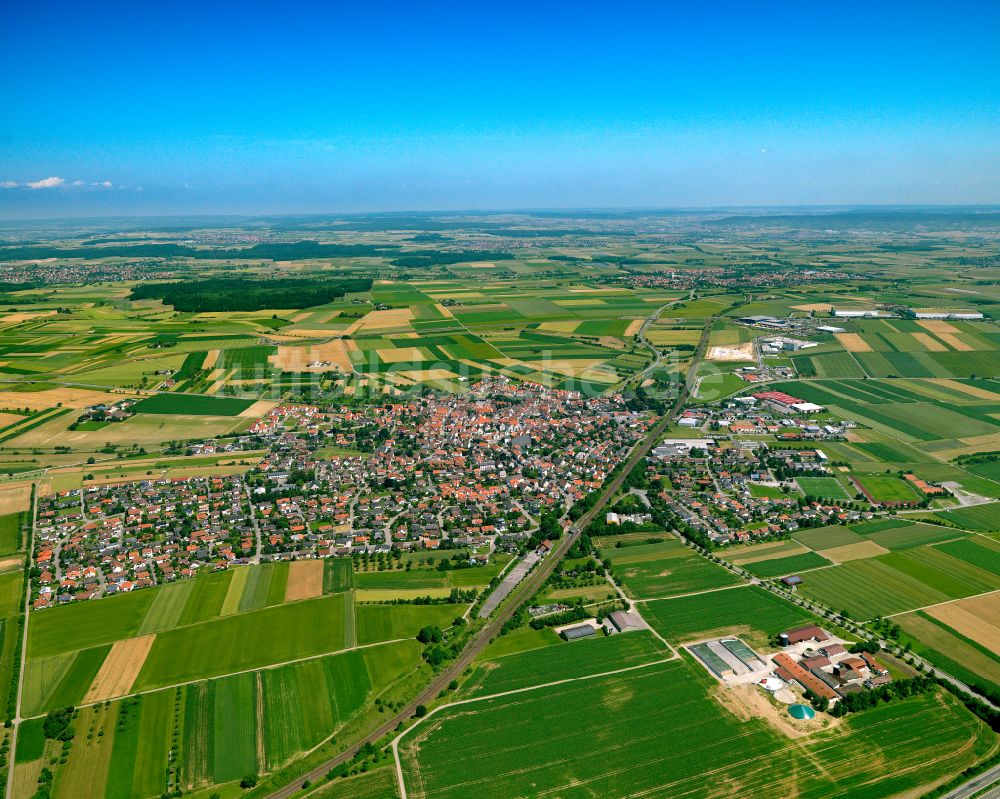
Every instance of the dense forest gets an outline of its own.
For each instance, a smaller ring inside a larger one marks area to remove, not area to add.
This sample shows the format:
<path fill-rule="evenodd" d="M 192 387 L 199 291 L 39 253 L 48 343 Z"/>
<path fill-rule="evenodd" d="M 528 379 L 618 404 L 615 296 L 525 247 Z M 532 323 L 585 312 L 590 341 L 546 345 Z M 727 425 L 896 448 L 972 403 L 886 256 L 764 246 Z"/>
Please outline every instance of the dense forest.
<path fill-rule="evenodd" d="M 370 290 L 372 281 L 368 279 L 342 279 L 335 281 L 315 279 L 287 279 L 265 280 L 243 279 L 210 279 L 201 281 L 143 284 L 133 288 L 130 296 L 131 300 L 158 299 L 182 312 L 256 311 L 264 309 L 306 308 L 324 304 L 342 297 L 349 292 L 362 292 Z"/>

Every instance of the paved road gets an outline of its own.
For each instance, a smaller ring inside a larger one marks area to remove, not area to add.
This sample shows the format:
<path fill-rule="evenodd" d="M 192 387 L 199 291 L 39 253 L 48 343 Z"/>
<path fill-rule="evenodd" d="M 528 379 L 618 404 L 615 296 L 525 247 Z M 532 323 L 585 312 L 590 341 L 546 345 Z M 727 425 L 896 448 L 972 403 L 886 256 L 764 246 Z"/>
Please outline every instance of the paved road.
<path fill-rule="evenodd" d="M 988 786 L 1000 782 L 1000 764 L 971 779 L 967 782 L 943 796 L 942 799 L 968 799 Z M 996 785 L 993 789 L 982 795 L 982 799 L 1000 799 L 1000 785 Z"/>

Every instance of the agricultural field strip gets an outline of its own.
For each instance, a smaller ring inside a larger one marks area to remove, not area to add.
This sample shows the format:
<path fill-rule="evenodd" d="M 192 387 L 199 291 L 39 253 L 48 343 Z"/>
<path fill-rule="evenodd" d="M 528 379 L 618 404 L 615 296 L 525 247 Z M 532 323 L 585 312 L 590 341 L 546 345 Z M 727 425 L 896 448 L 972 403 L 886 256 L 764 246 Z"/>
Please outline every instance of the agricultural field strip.
<path fill-rule="evenodd" d="M 953 604 L 965 600 L 979 598 L 995 594 L 1000 593 L 1000 589 L 994 589 L 994 590 L 983 592 L 979 594 L 974 594 L 962 597 L 958 597 L 916 608 L 891 614 L 884 614 L 884 618 L 890 618 L 933 608 Z"/>
<path fill-rule="evenodd" d="M 571 683 L 596 679 L 644 669 L 681 659 L 675 650 L 671 656 L 646 663 L 593 674 L 562 679 L 545 683 L 452 702 L 436 706 L 414 724 L 403 731 L 392 740 L 391 744 L 401 799 L 408 799 L 398 749 L 400 741 L 419 726 L 419 724 L 429 719 L 442 709 L 510 696 Z"/>
<path fill-rule="evenodd" d="M 280 662 L 257 667 L 179 682 L 130 692 L 126 696 L 139 696 L 196 684 L 219 680 L 241 675 L 274 670 L 282 667 L 325 658 L 334 657 L 354 651 L 368 649 L 403 642 L 412 641 L 412 638 L 399 638 L 368 643 Z M 94 702 L 82 702 L 75 706 L 81 708 L 105 704 L 106 699 Z M 21 720 L 27 720 L 31 718 L 42 718 L 47 714 L 42 714 L 25 717 Z"/>
<path fill-rule="evenodd" d="M 750 583 L 741 582 L 732 585 L 728 585 L 704 590 L 670 596 L 633 599 L 628 600 L 634 604 L 641 603 L 666 601 L 678 599 L 729 590 L 749 587 Z"/>

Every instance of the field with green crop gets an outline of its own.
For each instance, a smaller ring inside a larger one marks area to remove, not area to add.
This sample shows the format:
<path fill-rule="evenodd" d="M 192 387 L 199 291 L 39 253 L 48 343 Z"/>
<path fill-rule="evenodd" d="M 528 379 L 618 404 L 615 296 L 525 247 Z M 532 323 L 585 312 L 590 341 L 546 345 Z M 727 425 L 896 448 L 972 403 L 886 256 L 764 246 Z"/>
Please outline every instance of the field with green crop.
<path fill-rule="evenodd" d="M 754 633 L 757 641 L 767 641 L 774 635 L 788 628 L 811 621 L 813 617 L 804 610 L 757 587 L 748 586 L 643 603 L 642 610 L 643 617 L 672 644 L 709 636 L 714 631 L 745 631 Z"/>
<path fill-rule="evenodd" d="M 483 696 L 527 687 L 558 679 L 572 679 L 614 669 L 625 668 L 651 663 L 670 657 L 672 653 L 650 632 L 643 630 L 610 636 L 599 633 L 596 637 L 570 642 L 563 642 L 552 629 L 542 632 L 560 642 L 554 645 L 502 656 L 481 658 L 463 686 L 463 696 Z"/>
<path fill-rule="evenodd" d="M 984 532 L 991 532 L 1000 531 L 1000 502 L 959 508 L 933 514 L 933 518 L 939 519 L 946 523 L 963 529 Z"/>
<path fill-rule="evenodd" d="M 850 498 L 842 485 L 835 477 L 799 477 L 796 481 L 805 495 L 821 498 L 845 500 Z"/>
<path fill-rule="evenodd" d="M 688 593 L 735 584 L 739 581 L 734 575 L 699 555 L 672 536 L 661 543 L 606 549 L 601 551 L 601 555 L 611 559 L 614 574 L 617 580 L 629 595 L 636 598 L 652 598 Z"/>
<path fill-rule="evenodd" d="M 947 695 L 926 696 L 887 705 L 851 718 L 835 730 L 792 743 L 760 719 L 741 720 L 707 695 L 714 683 L 686 659 L 633 672 L 626 681 L 618 677 L 599 678 L 446 709 L 405 737 L 400 747 L 408 793 L 415 797 L 463 797 L 474 793 L 488 797 L 546 795 L 565 797 L 710 796 L 724 783 L 727 794 L 766 797 L 850 797 L 876 799 L 931 783 L 994 750 L 995 735 Z"/>
<path fill-rule="evenodd" d="M 170 393 L 161 393 L 143 400 L 133 406 L 136 413 L 171 415 L 237 416 L 252 405 L 254 401 L 231 398 L 217 398 L 194 395 Z"/>
<path fill-rule="evenodd" d="M 830 561 L 815 552 L 808 552 L 787 557 L 759 561 L 745 564 L 743 568 L 759 577 L 769 578 L 792 575 L 798 572 L 830 565 Z"/>
<path fill-rule="evenodd" d="M 914 489 L 902 478 L 892 475 L 855 475 L 854 479 L 876 503 L 910 503 L 918 501 L 919 497 Z"/>
<path fill-rule="evenodd" d="M 889 615 L 1000 588 L 1000 573 L 988 570 L 993 564 L 976 565 L 949 554 L 944 549 L 949 543 L 915 547 L 865 559 L 854 560 L 807 574 L 799 590 L 837 610 L 845 609 L 855 618 L 868 619 L 878 615 Z"/>

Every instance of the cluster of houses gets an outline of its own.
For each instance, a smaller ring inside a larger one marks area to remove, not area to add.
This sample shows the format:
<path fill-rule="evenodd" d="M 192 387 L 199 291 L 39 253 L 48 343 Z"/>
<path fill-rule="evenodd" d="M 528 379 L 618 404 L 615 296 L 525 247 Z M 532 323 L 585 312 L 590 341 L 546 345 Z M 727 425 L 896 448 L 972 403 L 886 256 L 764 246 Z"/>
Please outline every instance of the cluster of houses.
<path fill-rule="evenodd" d="M 316 406 L 281 404 L 256 421 L 239 439 L 225 443 L 208 441 L 189 449 L 199 455 L 238 450 L 265 450 L 263 457 L 247 474 L 212 478 L 152 479 L 66 491 L 40 500 L 33 583 L 39 608 L 131 590 L 195 574 L 200 568 L 221 568 L 253 562 L 408 550 L 467 547 L 485 561 L 492 550 L 520 551 L 546 510 L 562 510 L 600 486 L 651 426 L 651 416 L 628 409 L 621 396 L 586 399 L 572 392 L 495 378 L 472 386 L 469 393 L 371 408 L 321 412 Z"/>
<path fill-rule="evenodd" d="M 134 397 L 120 400 L 112 404 L 103 403 L 85 408 L 81 415 L 77 420 L 77 424 L 88 422 L 118 422 L 123 421 L 135 415 L 133 408 L 137 401 Z"/>
<path fill-rule="evenodd" d="M 238 477 L 216 477 L 132 482 L 64 491 L 39 499 L 32 572 L 33 604 L 36 609 L 130 591 L 194 575 L 205 566 L 220 568 L 249 561 L 257 547 L 242 480 Z"/>
<path fill-rule="evenodd" d="M 823 407 L 797 398 L 783 392 L 769 391 L 752 395 L 730 398 L 715 406 L 702 406 L 686 409 L 678 421 L 678 426 L 694 430 L 722 431 L 734 436 L 773 436 L 780 440 L 843 440 L 847 432 L 857 426 L 853 420 L 815 420 L 815 415 L 823 411 Z"/>
<path fill-rule="evenodd" d="M 788 534 L 800 528 L 869 520 L 877 517 L 874 511 L 857 509 L 851 501 L 807 501 L 794 482 L 795 476 L 818 476 L 830 474 L 827 456 L 819 449 L 788 449 L 758 440 L 719 439 L 669 439 L 652 450 L 647 460 L 649 475 L 669 487 L 659 491 L 659 497 L 670 511 L 691 527 L 702 531 L 716 544 L 740 543 Z M 773 491 L 755 497 L 754 485 L 785 486 L 788 494 L 775 496 Z M 779 470 L 783 473 L 781 480 L 774 473 Z"/>

